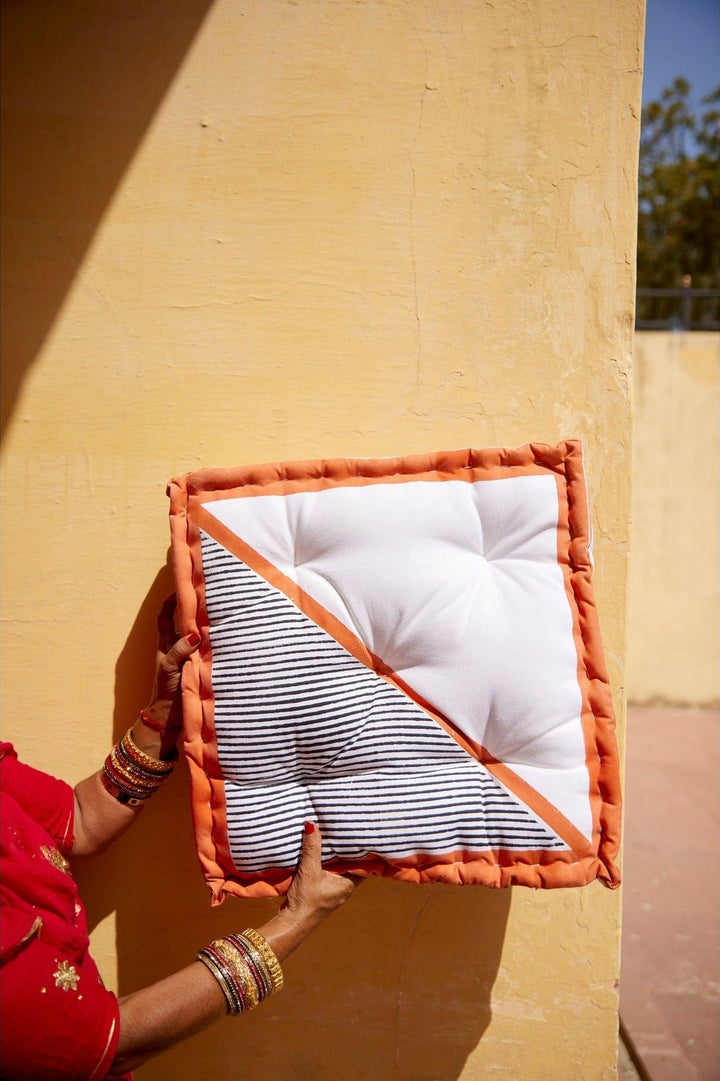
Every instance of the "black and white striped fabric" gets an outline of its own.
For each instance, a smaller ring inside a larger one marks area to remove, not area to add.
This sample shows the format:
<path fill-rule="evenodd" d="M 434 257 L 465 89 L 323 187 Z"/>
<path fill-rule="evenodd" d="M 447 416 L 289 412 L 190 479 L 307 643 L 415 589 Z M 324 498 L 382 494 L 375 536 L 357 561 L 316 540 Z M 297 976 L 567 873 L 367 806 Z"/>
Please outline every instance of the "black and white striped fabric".
<path fill-rule="evenodd" d="M 437 855 L 494 851 L 567 849 L 567 844 L 463 749 L 416 703 L 356 659 L 288 599 L 207 534 L 201 534 L 206 603 L 213 659 L 212 686 L 218 755 L 224 778 L 230 851 L 238 872 L 249 873 L 295 865 L 303 821 L 316 820 L 323 830 L 324 858 L 357 859 L 375 855 L 392 860 L 418 854 Z"/>

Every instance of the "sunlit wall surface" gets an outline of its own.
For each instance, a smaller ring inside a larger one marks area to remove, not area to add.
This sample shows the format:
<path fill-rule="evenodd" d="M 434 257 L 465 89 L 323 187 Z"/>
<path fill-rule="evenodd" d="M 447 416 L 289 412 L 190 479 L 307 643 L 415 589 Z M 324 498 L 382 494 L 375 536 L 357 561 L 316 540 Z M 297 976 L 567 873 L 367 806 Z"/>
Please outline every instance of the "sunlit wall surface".
<path fill-rule="evenodd" d="M 5 416 L 3 482 L 3 731 L 25 758 L 74 782 L 96 767 L 146 699 L 152 669 L 155 613 L 170 588 L 165 482 L 186 469 L 296 457 L 371 456 L 581 437 L 595 521 L 596 590 L 616 703 L 622 722 L 631 422 L 630 392 L 642 21 L 641 0 L 513 2 L 185 0 L 112 0 L 104 4 L 4 3 Z M 212 1077 L 402 1081 L 607 1081 L 615 1075 L 620 897 L 598 886 L 551 893 L 409 886 L 373 880 L 309 940 L 287 964 L 287 991 L 248 1019 L 229 1020 L 137 1072 L 139 1081 Z M 94 926 L 94 952 L 107 981 L 125 993 L 187 963 L 205 941 L 265 919 L 269 903 L 233 902 L 211 911 L 192 848 L 186 778 L 180 768 L 129 837 L 79 875 Z"/>
<path fill-rule="evenodd" d="M 632 550 L 629 598 L 629 654 L 627 683 L 629 700 L 642 704 L 664 703 L 701 707 L 718 706 L 720 696 L 720 333 L 640 333 L 635 335 L 634 362 L 635 403 Z"/>

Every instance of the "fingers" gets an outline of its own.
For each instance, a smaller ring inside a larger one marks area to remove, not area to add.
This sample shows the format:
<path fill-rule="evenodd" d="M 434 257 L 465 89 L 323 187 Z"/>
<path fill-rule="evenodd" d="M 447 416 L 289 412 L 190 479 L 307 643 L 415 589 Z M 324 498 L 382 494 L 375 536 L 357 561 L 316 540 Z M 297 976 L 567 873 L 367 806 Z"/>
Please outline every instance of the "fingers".
<path fill-rule="evenodd" d="M 177 636 L 175 630 L 176 596 L 173 594 L 168 597 L 164 601 L 157 618 L 157 625 L 159 644 L 162 652 L 167 652 L 171 647 Z"/>
<path fill-rule="evenodd" d="M 167 652 L 165 658 L 165 663 L 168 668 L 175 668 L 179 670 L 184 662 L 197 650 L 201 639 L 197 632 L 193 632 L 178 639 Z"/>

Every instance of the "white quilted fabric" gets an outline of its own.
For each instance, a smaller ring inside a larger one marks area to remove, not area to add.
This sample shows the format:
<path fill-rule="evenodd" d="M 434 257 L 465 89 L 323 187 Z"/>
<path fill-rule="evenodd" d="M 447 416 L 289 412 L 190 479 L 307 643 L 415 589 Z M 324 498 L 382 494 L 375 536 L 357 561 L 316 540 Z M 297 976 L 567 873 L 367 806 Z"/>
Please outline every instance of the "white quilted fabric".
<path fill-rule="evenodd" d="M 559 808 L 587 838 L 592 831 L 584 741 L 580 720 L 581 700 L 570 608 L 557 558 L 558 491 L 552 476 L 535 476 L 489 481 L 374 485 L 366 489 L 341 488 L 279 496 L 224 499 L 207 505 L 210 512 L 332 613 L 420 695 L 498 759 L 513 768 Z"/>

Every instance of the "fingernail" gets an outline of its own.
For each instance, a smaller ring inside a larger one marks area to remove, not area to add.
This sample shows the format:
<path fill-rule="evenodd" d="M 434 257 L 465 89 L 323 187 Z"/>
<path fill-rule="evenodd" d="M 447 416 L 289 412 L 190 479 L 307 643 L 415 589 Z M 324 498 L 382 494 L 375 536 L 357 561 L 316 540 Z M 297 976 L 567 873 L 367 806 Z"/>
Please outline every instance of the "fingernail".
<path fill-rule="evenodd" d="M 193 647 L 199 644 L 201 639 L 200 635 L 196 632 L 192 632 L 188 638 L 188 644 Z"/>
<path fill-rule="evenodd" d="M 310 821 L 306 821 L 304 825 L 304 830 L 306 834 L 312 834 L 315 830 L 315 824 Z"/>

